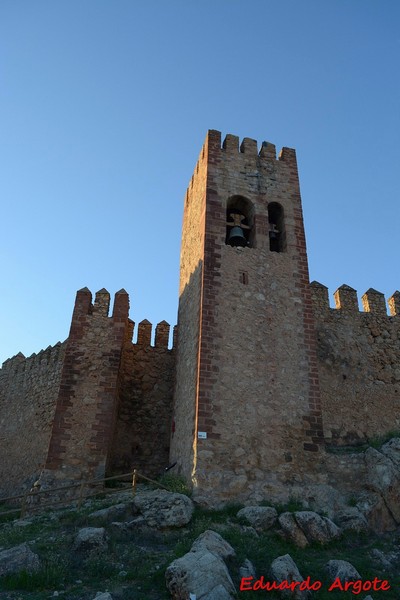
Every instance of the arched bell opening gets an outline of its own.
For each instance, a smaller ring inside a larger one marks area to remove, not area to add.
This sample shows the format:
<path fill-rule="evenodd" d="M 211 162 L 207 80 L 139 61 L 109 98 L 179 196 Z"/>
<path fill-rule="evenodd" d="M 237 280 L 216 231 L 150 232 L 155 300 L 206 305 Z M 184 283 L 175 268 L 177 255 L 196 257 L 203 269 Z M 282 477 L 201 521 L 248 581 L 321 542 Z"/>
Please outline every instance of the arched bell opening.
<path fill-rule="evenodd" d="M 279 252 L 284 252 L 286 249 L 286 237 L 284 221 L 284 214 L 283 207 L 279 203 L 273 202 L 268 205 L 269 236 L 270 246 L 270 251 Z"/>
<path fill-rule="evenodd" d="M 253 247 L 255 243 L 254 212 L 254 204 L 246 198 L 241 196 L 233 196 L 227 201 L 226 224 L 226 237 L 225 244 L 237 247 Z"/>

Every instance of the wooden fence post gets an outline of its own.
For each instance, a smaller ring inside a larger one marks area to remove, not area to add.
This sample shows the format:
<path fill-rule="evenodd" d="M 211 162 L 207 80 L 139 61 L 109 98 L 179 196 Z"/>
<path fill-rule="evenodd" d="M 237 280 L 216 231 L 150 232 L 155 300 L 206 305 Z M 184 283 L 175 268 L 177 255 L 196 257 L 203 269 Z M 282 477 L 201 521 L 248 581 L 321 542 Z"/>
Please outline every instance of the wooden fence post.
<path fill-rule="evenodd" d="M 80 486 L 79 496 L 77 508 L 80 509 L 82 504 L 83 498 L 83 493 L 85 486 L 85 481 L 83 481 Z"/>
<path fill-rule="evenodd" d="M 21 506 L 21 509 L 20 518 L 23 519 L 26 513 L 26 509 L 27 499 L 30 494 L 30 491 L 28 491 L 24 494 Z"/>

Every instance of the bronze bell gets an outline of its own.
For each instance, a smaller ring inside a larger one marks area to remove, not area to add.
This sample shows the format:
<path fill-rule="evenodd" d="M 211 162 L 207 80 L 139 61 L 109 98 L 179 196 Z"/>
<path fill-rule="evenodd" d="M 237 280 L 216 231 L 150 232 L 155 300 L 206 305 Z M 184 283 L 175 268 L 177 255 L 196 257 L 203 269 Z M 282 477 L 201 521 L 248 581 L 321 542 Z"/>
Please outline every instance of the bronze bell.
<path fill-rule="evenodd" d="M 240 226 L 233 226 L 229 233 L 228 239 L 228 243 L 232 246 L 239 246 L 243 247 L 247 245 L 247 243 L 243 230 Z"/>
<path fill-rule="evenodd" d="M 280 232 L 277 228 L 276 224 L 274 223 L 270 223 L 269 226 L 269 235 L 270 239 L 276 239 L 278 236 Z"/>

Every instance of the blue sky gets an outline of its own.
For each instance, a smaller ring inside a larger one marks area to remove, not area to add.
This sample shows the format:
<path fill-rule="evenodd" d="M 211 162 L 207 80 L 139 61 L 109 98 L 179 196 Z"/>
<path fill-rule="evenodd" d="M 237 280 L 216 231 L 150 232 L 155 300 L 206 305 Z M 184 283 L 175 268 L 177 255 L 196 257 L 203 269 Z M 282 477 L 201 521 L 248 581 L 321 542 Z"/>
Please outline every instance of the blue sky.
<path fill-rule="evenodd" d="M 400 146 L 398 141 L 400 125 L 400 3 L 396 0 L 285 0 L 150 0 L 146 2 L 133 0 L 2 0 L 0 7 L 0 194 L 2 200 L 0 247 L 1 269 L 0 362 L 22 350 L 26 356 L 67 337 L 76 290 L 88 286 L 93 292 L 105 286 L 112 294 L 124 287 L 131 296 L 131 319 L 176 322 L 180 239 L 184 194 L 208 128 L 297 149 L 311 276 L 328 286 L 331 294 L 344 282 L 356 288 L 361 296 L 370 286 L 389 295 L 400 286 L 398 238 L 400 229 L 399 188 Z"/>

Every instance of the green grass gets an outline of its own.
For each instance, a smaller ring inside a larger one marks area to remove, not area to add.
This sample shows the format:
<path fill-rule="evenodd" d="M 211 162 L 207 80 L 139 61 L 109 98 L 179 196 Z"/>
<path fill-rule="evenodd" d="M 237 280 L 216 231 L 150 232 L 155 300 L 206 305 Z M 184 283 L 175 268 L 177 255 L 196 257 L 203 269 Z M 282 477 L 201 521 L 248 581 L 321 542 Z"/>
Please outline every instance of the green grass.
<path fill-rule="evenodd" d="M 387 433 L 387 434 L 380 436 L 378 436 L 368 439 L 368 445 L 376 449 L 379 449 L 392 438 L 396 438 L 400 437 L 400 432 L 399 430 L 396 430 L 392 431 Z"/>
<path fill-rule="evenodd" d="M 187 484 L 185 479 L 179 475 L 175 475 L 171 473 L 167 473 L 158 478 L 158 480 L 161 485 L 165 486 L 168 490 L 172 492 L 184 494 L 190 497 L 191 495 L 191 491 Z"/>
<path fill-rule="evenodd" d="M 131 531 L 125 534 L 111 532 L 108 550 L 104 554 L 85 557 L 76 556 L 73 550 L 73 541 L 78 529 L 88 525 L 88 514 L 117 500 L 108 499 L 101 501 L 97 500 L 79 510 L 61 511 L 55 514 L 36 517 L 25 527 L 19 527 L 9 523 L 0 524 L 0 547 L 8 548 L 28 540 L 33 551 L 39 555 L 42 563 L 41 569 L 35 574 L 21 573 L 0 578 L 0 599 L 7 592 L 18 591 L 18 595 L 13 597 L 23 600 L 34 600 L 51 596 L 54 590 L 64 591 L 63 597 L 69 600 L 95 596 L 96 591 L 108 589 L 112 593 L 116 591 L 126 600 L 169 600 L 170 596 L 165 587 L 165 570 L 174 558 L 178 558 L 189 551 L 194 540 L 208 528 L 216 531 L 235 548 L 236 556 L 229 561 L 229 570 L 238 591 L 240 585 L 239 568 L 247 557 L 255 566 L 258 577 L 262 575 L 268 581 L 270 564 L 276 557 L 289 553 L 296 563 L 302 575 L 323 582 L 322 589 L 312 595 L 317 600 L 344 600 L 357 597 L 363 600 L 369 591 L 358 595 L 337 591 L 328 592 L 328 583 L 325 570 L 326 563 L 332 559 L 348 560 L 358 569 L 364 579 L 372 579 L 376 576 L 389 579 L 393 589 L 386 592 L 371 593 L 374 599 L 399 600 L 400 574 L 394 571 L 386 576 L 380 567 L 371 560 L 370 553 L 374 547 L 386 552 L 399 545 L 400 537 L 397 533 L 378 537 L 371 534 L 348 534 L 326 546 L 314 544 L 303 550 L 284 539 L 276 529 L 256 534 L 243 528 L 243 523 L 236 517 L 241 505 L 230 505 L 221 510 L 213 511 L 196 508 L 192 520 L 186 527 L 162 531 L 153 530 Z M 239 591 L 238 599 L 278 599 L 277 592 L 259 591 Z M 278 507 L 279 511 L 294 510 L 301 508 L 297 502 L 292 501 L 287 505 Z"/>
<path fill-rule="evenodd" d="M 25 570 L 15 574 L 4 575 L 0 580 L 0 589 L 7 590 L 15 590 L 36 591 L 50 589 L 57 589 L 61 586 L 63 586 L 68 574 L 68 566 L 65 560 L 61 560 L 59 556 L 52 560 L 42 560 L 41 568 L 37 572 L 29 573 Z"/>
<path fill-rule="evenodd" d="M 400 437 L 400 430 L 395 430 L 381 436 L 376 436 L 371 438 L 367 438 L 365 442 L 361 442 L 357 444 L 351 445 L 339 446 L 331 445 L 327 444 L 325 447 L 327 452 L 333 454 L 338 454 L 361 453 L 366 451 L 370 446 L 378 450 L 386 443 L 393 438 Z"/>

